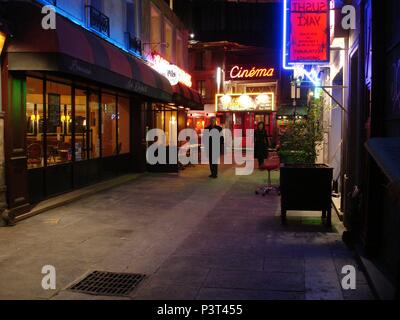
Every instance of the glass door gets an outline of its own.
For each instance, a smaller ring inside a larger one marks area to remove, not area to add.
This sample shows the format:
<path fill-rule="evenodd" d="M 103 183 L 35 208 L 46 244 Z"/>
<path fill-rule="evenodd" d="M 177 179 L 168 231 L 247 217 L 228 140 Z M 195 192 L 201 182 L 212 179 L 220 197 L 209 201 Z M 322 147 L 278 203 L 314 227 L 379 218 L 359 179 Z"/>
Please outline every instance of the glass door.
<path fill-rule="evenodd" d="M 75 89 L 75 161 L 82 161 L 88 159 L 88 114 L 87 116 L 88 103 L 87 90 Z"/>
<path fill-rule="evenodd" d="M 90 92 L 88 99 L 89 103 L 89 114 L 88 112 L 89 118 L 87 123 L 88 137 L 88 143 L 89 159 L 96 159 L 100 157 L 101 144 L 100 133 L 100 97 L 99 92 Z"/>

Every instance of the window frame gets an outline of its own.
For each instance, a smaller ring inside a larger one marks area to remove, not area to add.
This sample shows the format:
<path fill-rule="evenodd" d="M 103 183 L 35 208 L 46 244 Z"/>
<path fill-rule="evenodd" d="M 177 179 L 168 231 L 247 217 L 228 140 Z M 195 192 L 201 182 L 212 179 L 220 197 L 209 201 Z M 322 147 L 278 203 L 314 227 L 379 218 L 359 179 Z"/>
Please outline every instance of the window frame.
<path fill-rule="evenodd" d="M 28 78 L 41 81 L 43 108 L 43 124 L 41 134 L 38 127 L 38 134 L 43 135 L 40 142 L 42 149 L 43 165 L 36 167 L 31 167 L 27 164 L 27 170 L 44 169 L 59 165 L 71 164 L 121 155 L 132 154 L 132 147 L 131 134 L 132 130 L 131 111 L 131 101 L 132 97 L 128 94 L 122 92 L 110 90 L 103 87 L 94 87 L 90 84 L 76 84 L 68 79 L 65 80 L 52 77 L 50 78 L 45 75 L 36 75 L 26 74 L 26 82 Z M 71 91 L 71 116 L 72 120 L 71 127 L 71 148 L 72 156 L 70 161 L 59 163 L 52 165 L 48 165 L 48 152 L 47 148 L 48 144 L 48 92 L 47 83 L 50 82 L 69 87 Z M 102 127 L 103 123 L 102 104 L 102 94 L 107 94 L 114 97 L 116 102 L 116 124 L 115 131 L 116 143 L 114 147 L 117 152 L 109 156 L 104 156 L 103 151 L 103 136 Z M 76 118 L 76 90 L 86 91 L 86 141 L 85 145 L 86 153 L 86 158 L 76 162 L 76 148 L 75 144 L 76 138 L 76 130 L 75 126 Z M 119 146 L 119 102 L 120 98 L 124 98 L 128 103 L 129 144 L 129 152 L 121 153 Z M 93 157 L 91 151 L 89 144 L 90 126 L 91 117 L 90 100 L 91 94 L 97 97 L 98 130 L 99 150 L 99 157 Z M 31 133 L 27 131 L 25 135 L 25 142 Z M 28 116 L 25 110 L 25 116 Z M 26 117 L 26 124 L 28 119 Z"/>

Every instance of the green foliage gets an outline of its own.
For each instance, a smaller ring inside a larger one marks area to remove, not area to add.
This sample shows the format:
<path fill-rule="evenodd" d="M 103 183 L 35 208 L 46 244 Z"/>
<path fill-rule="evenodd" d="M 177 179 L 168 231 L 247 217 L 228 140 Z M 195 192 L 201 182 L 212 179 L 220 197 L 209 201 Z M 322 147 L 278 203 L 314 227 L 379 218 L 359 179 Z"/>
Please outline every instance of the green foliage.
<path fill-rule="evenodd" d="M 308 114 L 306 119 L 302 121 L 294 121 L 288 124 L 285 132 L 281 139 L 281 148 L 279 153 L 281 158 L 281 161 L 285 163 L 296 164 L 314 164 L 317 157 L 317 147 L 321 145 L 323 141 L 323 126 L 321 122 L 323 109 L 324 105 L 322 97 L 321 99 L 313 99 L 308 107 Z"/>

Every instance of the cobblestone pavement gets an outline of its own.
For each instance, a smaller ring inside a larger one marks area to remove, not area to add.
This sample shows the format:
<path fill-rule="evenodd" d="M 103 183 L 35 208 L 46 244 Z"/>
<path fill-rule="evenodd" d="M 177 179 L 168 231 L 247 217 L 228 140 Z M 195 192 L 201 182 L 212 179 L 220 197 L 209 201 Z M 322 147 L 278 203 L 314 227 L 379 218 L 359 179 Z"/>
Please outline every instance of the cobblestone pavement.
<path fill-rule="evenodd" d="M 255 187 L 265 182 L 265 173 L 256 171 L 252 176 L 236 176 L 232 167 L 224 166 L 218 180 L 209 179 L 206 165 L 184 170 L 178 176 L 173 174 L 146 174 L 131 182 L 26 220 L 11 228 L 0 228 L 0 299 L 110 299 L 106 297 L 79 294 L 66 289 L 76 280 L 95 270 L 121 272 L 143 273 L 147 275 L 146 279 L 127 299 L 339 299 L 374 299 L 372 294 L 352 252 L 344 246 L 339 233 L 325 229 L 316 215 L 293 213 L 289 215 L 289 226 L 280 226 L 279 213 L 279 197 L 275 195 L 264 197 L 254 195 Z M 346 265 L 354 265 L 357 269 L 357 290 L 345 291 L 341 289 L 341 268 Z M 41 286 L 42 277 L 41 270 L 44 265 L 53 265 L 57 272 L 57 290 L 44 291 Z"/>

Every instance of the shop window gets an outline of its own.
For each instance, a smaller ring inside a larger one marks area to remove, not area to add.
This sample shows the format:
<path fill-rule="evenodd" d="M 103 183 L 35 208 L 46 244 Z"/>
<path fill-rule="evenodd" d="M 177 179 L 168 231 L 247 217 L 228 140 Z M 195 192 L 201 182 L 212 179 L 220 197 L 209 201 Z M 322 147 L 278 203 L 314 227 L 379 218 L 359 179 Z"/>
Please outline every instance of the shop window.
<path fill-rule="evenodd" d="M 164 112 L 165 114 L 165 123 L 164 121 L 165 129 L 166 141 L 167 145 L 177 145 L 177 111 L 172 111 L 168 110 Z"/>
<path fill-rule="evenodd" d="M 45 118 L 46 127 L 47 163 L 49 166 L 72 161 L 72 112 L 71 87 L 66 85 L 48 81 L 46 84 L 47 97 L 46 98 L 47 102 L 46 119 Z"/>
<path fill-rule="evenodd" d="M 77 89 L 75 92 L 75 160 L 78 161 L 86 160 L 87 158 L 88 129 L 87 128 L 88 125 L 87 120 L 87 95 L 86 91 L 81 90 Z"/>
<path fill-rule="evenodd" d="M 130 153 L 130 125 L 129 98 L 119 97 L 118 100 L 118 143 L 120 146 L 120 154 Z"/>
<path fill-rule="evenodd" d="M 89 155 L 91 159 L 95 159 L 100 157 L 100 110 L 99 93 L 91 93 L 89 97 L 89 135 L 88 140 L 89 138 Z"/>
<path fill-rule="evenodd" d="M 27 132 L 27 145 L 28 167 L 30 169 L 44 166 L 43 137 L 43 123 L 44 119 L 43 110 L 43 80 L 28 77 L 26 82 L 27 92 L 26 110 Z"/>
<path fill-rule="evenodd" d="M 102 94 L 102 156 L 105 157 L 116 155 L 118 154 L 116 134 L 117 123 L 116 96 L 107 94 Z"/>
<path fill-rule="evenodd" d="M 164 119 L 165 121 L 164 115 L 165 117 L 163 107 L 159 106 L 154 106 L 153 110 L 154 110 L 155 121 L 154 124 L 154 128 L 158 129 L 165 130 L 164 125 Z"/>
<path fill-rule="evenodd" d="M 177 142 L 177 131 L 178 123 L 177 114 L 178 114 L 176 110 L 167 109 L 163 106 L 158 106 L 154 105 L 153 108 L 154 115 L 154 119 L 153 128 L 160 129 L 164 131 L 165 135 L 165 139 L 166 145 L 170 145 L 171 143 L 176 144 Z"/>

